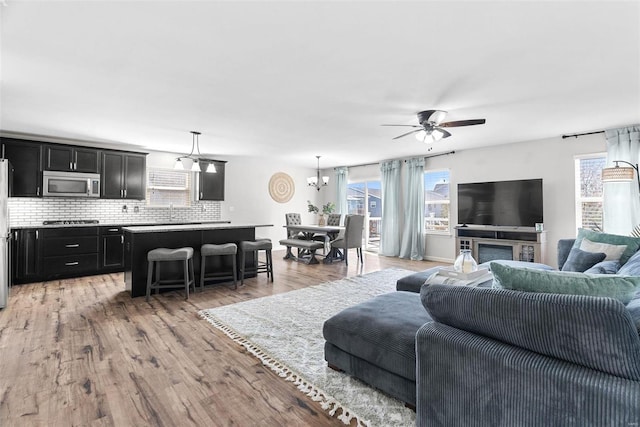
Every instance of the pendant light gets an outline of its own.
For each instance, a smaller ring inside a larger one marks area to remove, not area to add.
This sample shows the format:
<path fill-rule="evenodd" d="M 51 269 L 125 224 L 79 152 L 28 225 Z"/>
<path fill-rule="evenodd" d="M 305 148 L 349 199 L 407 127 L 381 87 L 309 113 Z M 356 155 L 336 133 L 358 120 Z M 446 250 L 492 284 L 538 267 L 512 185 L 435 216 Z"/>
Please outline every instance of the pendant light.
<path fill-rule="evenodd" d="M 189 169 L 193 172 L 202 172 L 201 161 L 207 159 L 201 159 L 201 155 L 199 147 L 199 136 L 201 133 L 197 131 L 191 131 L 192 135 L 192 146 L 191 150 L 189 154 L 177 158 L 174 165 L 174 169 L 180 170 L 184 170 L 185 168 L 183 160 L 187 159 L 192 162 L 191 169 Z M 205 172 L 208 173 L 216 173 L 217 171 L 214 164 L 210 161 Z M 197 151 L 197 155 L 193 154 Z"/>
<path fill-rule="evenodd" d="M 316 156 L 317 160 L 317 167 L 316 176 L 314 176 L 307 178 L 308 187 L 309 186 L 317 187 L 315 188 L 319 191 L 322 186 L 327 186 L 329 181 L 329 177 L 327 176 L 320 176 L 320 173 L 319 160 L 321 156 L 318 155 Z M 322 184 L 319 183 L 322 182 Z"/>

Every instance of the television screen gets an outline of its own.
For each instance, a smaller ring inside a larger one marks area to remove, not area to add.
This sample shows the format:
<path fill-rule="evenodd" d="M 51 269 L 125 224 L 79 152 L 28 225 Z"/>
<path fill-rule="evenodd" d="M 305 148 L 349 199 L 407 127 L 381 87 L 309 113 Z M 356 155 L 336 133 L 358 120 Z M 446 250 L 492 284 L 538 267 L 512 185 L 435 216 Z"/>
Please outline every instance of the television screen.
<path fill-rule="evenodd" d="M 543 196 L 542 179 L 522 180 L 458 184 L 458 223 L 464 225 L 524 226 L 531 227 L 543 222 Z"/>

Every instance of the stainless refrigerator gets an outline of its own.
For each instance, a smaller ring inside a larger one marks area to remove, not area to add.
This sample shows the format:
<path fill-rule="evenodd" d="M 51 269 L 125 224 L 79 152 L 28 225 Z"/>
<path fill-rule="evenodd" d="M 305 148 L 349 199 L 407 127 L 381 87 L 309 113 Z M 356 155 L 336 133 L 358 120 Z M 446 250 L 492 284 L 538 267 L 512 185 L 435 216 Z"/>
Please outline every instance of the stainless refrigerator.
<path fill-rule="evenodd" d="M 10 248 L 10 240 L 11 236 L 9 228 L 9 209 L 8 205 L 10 168 L 8 160 L 4 159 L 0 159 L 0 308 L 6 307 L 8 298 L 11 275 Z"/>

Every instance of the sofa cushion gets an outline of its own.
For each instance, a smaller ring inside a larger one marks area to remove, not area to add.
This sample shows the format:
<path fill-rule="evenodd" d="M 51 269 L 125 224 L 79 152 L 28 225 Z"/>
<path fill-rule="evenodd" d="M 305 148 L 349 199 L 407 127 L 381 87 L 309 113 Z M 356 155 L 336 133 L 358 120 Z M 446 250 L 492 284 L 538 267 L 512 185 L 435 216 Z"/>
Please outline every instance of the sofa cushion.
<path fill-rule="evenodd" d="M 573 247 L 580 248 L 582 240 L 586 238 L 592 242 L 596 242 L 605 243 L 613 245 L 625 245 L 627 246 L 620 259 L 621 265 L 624 265 L 631 256 L 640 249 L 640 238 L 597 232 L 581 228 L 579 231 Z"/>
<path fill-rule="evenodd" d="M 494 287 L 523 291 L 578 295 L 583 295 L 614 298 L 625 304 L 629 303 L 640 286 L 640 277 L 632 276 L 608 275 L 592 275 L 583 273 L 550 271 L 522 268 L 515 268 L 492 262 L 491 267 L 494 277 Z"/>
<path fill-rule="evenodd" d="M 602 252 L 590 252 L 576 248 L 572 248 L 566 261 L 562 267 L 561 271 L 583 272 L 605 259 L 607 255 Z"/>
<path fill-rule="evenodd" d="M 640 337 L 628 310 L 618 301 L 608 298 L 597 298 L 579 295 L 567 295 L 525 292 L 502 289 L 477 288 L 460 286 L 432 285 L 421 289 L 422 303 L 434 321 L 461 330 L 484 336 L 535 352 L 636 381 L 640 381 Z M 517 364 L 517 360 L 505 360 L 505 363 Z"/>
<path fill-rule="evenodd" d="M 323 335 L 326 341 L 344 351 L 390 372 L 415 381 L 415 334 L 420 327 L 431 319 L 423 307 L 418 293 L 408 292 L 393 292 L 375 297 L 369 300 L 345 309 L 325 321 L 323 328 Z"/>
<path fill-rule="evenodd" d="M 398 280 L 397 279 L 396 288 L 397 291 L 406 291 L 418 293 L 420 292 L 420 289 L 426 280 L 434 273 L 438 271 L 441 267 L 433 267 L 426 270 L 414 273 L 403 277 Z"/>
<path fill-rule="evenodd" d="M 612 260 L 608 261 L 601 261 L 585 271 L 584 272 L 588 274 L 616 274 L 620 268 L 619 260 Z M 630 262 L 628 260 L 627 264 Z"/>
<path fill-rule="evenodd" d="M 593 242 L 586 238 L 582 240 L 580 245 L 580 249 L 587 252 L 598 253 L 605 253 L 605 260 L 619 260 L 626 249 L 627 248 L 627 244 L 618 245 L 614 245 L 606 243 L 597 242 Z"/>
<path fill-rule="evenodd" d="M 640 276 L 640 251 L 634 254 L 618 271 L 618 274 L 625 275 Z"/>

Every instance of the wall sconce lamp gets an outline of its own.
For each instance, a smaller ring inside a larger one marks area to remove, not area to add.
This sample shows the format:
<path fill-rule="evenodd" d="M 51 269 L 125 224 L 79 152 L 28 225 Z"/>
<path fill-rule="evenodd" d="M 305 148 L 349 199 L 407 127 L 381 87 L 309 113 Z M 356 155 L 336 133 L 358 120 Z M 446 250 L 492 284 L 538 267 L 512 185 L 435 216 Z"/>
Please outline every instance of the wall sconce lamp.
<path fill-rule="evenodd" d="M 308 186 L 317 187 L 315 188 L 319 191 L 322 186 L 327 186 L 329 181 L 329 177 L 327 176 L 320 176 L 320 173 L 319 160 L 321 156 L 318 155 L 316 156 L 317 160 L 317 171 L 316 176 L 307 178 L 307 180 Z"/>
<path fill-rule="evenodd" d="M 616 164 L 614 167 L 604 168 L 602 170 L 602 174 L 601 176 L 602 182 L 630 182 L 634 180 L 634 173 L 638 184 L 639 191 L 640 189 L 640 182 L 639 169 L 638 164 L 633 164 L 626 161 L 617 160 L 612 162 Z M 623 163 L 629 165 L 621 167 L 617 163 Z"/>

